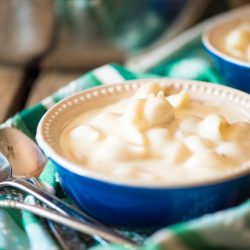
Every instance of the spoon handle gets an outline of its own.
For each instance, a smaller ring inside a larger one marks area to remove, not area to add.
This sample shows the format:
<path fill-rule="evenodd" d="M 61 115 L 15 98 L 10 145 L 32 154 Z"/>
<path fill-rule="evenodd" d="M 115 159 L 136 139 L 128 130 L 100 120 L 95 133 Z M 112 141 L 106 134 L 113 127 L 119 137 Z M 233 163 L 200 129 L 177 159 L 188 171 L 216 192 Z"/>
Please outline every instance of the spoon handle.
<path fill-rule="evenodd" d="M 4 200 L 0 201 L 0 207 L 10 207 L 12 208 L 25 210 L 58 223 L 65 225 L 86 234 L 91 235 L 96 234 L 105 239 L 109 241 L 114 242 L 119 244 L 123 244 L 126 246 L 134 248 L 137 246 L 133 243 L 127 240 L 122 239 L 124 238 L 119 238 L 105 231 L 98 226 L 93 225 L 86 222 L 86 223 L 81 222 L 76 220 L 76 219 L 61 215 L 54 212 L 45 208 L 39 207 L 33 205 L 25 204 L 20 202 L 9 200 Z"/>
<path fill-rule="evenodd" d="M 55 196 L 31 184 L 25 180 L 23 179 L 12 178 L 0 183 L 0 186 L 5 185 L 15 187 L 28 193 L 33 195 L 35 197 L 40 201 L 44 203 L 51 208 L 62 214 L 67 216 L 68 215 L 76 216 L 78 218 L 82 220 L 91 222 L 98 225 L 105 226 L 99 221 L 98 221 L 86 213 L 73 206 L 66 203 L 61 200 Z"/>
<path fill-rule="evenodd" d="M 86 248 L 86 244 L 82 240 L 80 237 L 79 232 L 71 228 L 65 226 L 61 226 L 61 225 L 50 220 L 46 219 L 50 232 L 56 240 L 58 244 L 62 250 L 71 250 L 84 249 Z M 46 189 L 37 179 L 33 177 L 30 177 L 24 180 L 31 182 L 34 186 L 35 186 L 41 190 L 42 190 L 46 191 Z M 88 240 L 91 242 L 93 238 L 94 237 L 90 237 L 83 233 L 84 237 L 88 237 Z M 47 208 L 46 204 L 43 204 L 43 207 Z"/>
<path fill-rule="evenodd" d="M 32 195 L 39 200 L 44 203 L 49 207 L 59 212 L 63 216 L 70 218 L 67 212 L 63 211 L 65 210 L 70 211 L 71 216 L 73 213 L 77 218 L 84 219 L 79 222 L 91 229 L 84 233 L 89 234 L 90 232 L 99 241 L 104 234 L 106 240 L 111 240 L 116 243 L 121 243 L 123 240 L 123 244 L 127 243 L 128 244 L 136 244 L 132 241 L 122 236 L 115 231 L 108 228 L 95 220 L 88 215 L 76 208 L 67 204 L 59 199 L 53 195 L 45 192 L 37 188 L 31 184 L 26 181 L 21 179 L 10 178 L 0 183 L 0 187 L 4 187 L 8 186 L 13 187 L 26 192 Z M 110 235 L 107 237 L 105 236 Z"/>

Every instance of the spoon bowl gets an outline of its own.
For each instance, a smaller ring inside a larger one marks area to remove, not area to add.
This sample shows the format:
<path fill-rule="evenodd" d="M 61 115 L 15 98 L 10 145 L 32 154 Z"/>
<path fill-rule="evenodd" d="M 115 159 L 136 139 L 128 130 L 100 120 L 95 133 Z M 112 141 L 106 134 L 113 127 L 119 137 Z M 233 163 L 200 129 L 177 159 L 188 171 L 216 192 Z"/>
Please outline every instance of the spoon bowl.
<path fill-rule="evenodd" d="M 4 155 L 0 152 L 0 167 L 1 165 L 0 170 L 0 182 L 4 181 L 9 178 L 11 177 L 11 169 L 8 164 L 8 162 Z"/>
<path fill-rule="evenodd" d="M 45 157 L 35 143 L 27 136 L 23 133 L 17 129 L 9 127 L 0 129 L 0 152 L 6 157 L 10 164 L 12 168 L 12 175 L 16 177 L 37 177 L 42 171 L 47 161 Z"/>
<path fill-rule="evenodd" d="M 62 201 L 55 196 L 40 189 L 20 177 L 33 177 L 40 174 L 44 166 L 46 161 L 40 150 L 33 141 L 16 129 L 12 128 L 2 128 L 0 131 L 0 151 L 4 152 L 0 154 L 0 187 L 13 187 L 28 193 L 32 195 L 40 201 L 44 203 L 49 207 L 55 210 L 64 216 L 68 217 L 70 221 L 72 215 L 73 216 L 81 221 L 79 221 L 84 227 L 85 233 L 94 237 L 98 241 L 103 241 L 100 237 L 104 236 L 106 240 L 118 243 L 133 244 L 133 241 L 123 237 L 113 230 L 107 227 L 84 212 Z M 11 177 L 13 173 L 15 177 Z M 11 161 L 13 165 L 10 164 Z"/>

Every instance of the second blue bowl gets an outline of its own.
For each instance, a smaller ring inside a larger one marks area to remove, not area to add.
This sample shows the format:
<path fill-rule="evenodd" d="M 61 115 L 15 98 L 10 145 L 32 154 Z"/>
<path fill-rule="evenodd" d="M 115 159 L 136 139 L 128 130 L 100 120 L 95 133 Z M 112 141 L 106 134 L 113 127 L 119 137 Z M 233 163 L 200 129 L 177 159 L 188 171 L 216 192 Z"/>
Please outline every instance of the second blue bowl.
<path fill-rule="evenodd" d="M 222 51 L 217 48 L 217 46 L 222 46 L 223 40 L 215 42 L 213 39 L 214 36 L 219 34 L 222 38 L 227 34 L 222 30 L 226 27 L 228 23 L 230 23 L 234 20 L 239 19 L 240 15 L 234 16 L 228 15 L 221 19 L 217 22 L 213 23 L 207 31 L 203 34 L 202 39 L 203 44 L 209 55 L 212 60 L 219 71 L 224 80 L 227 85 L 240 90 L 250 93 L 250 63 L 244 61 L 233 57 L 228 55 Z M 249 15 L 249 13 L 246 14 Z"/>

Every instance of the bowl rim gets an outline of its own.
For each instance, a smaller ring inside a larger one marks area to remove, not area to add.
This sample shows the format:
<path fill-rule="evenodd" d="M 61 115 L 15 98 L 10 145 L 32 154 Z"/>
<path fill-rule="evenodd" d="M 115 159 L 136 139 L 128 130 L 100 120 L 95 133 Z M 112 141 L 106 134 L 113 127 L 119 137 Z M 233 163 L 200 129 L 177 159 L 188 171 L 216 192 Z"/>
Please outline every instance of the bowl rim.
<path fill-rule="evenodd" d="M 113 185 L 133 188 L 156 189 L 177 189 L 199 187 L 221 184 L 227 182 L 232 181 L 250 174 L 250 161 L 247 162 L 240 167 L 240 169 L 232 171 L 228 174 L 224 174 L 216 178 L 202 180 L 194 182 L 171 184 L 148 184 L 121 182 L 109 179 L 104 176 L 98 175 L 77 164 L 72 162 L 58 153 L 56 151 L 47 141 L 44 135 L 43 131 L 48 130 L 45 121 L 49 116 L 53 116 L 62 105 L 71 99 L 82 95 L 86 95 L 92 92 L 101 91 L 102 89 L 115 88 L 120 85 L 126 87 L 126 85 L 139 84 L 143 84 L 149 82 L 162 82 L 171 86 L 175 86 L 182 87 L 182 89 L 187 89 L 200 92 L 205 91 L 211 92 L 213 88 L 216 95 L 222 94 L 225 92 L 229 95 L 228 98 L 235 99 L 243 98 L 243 100 L 248 99 L 245 108 L 250 109 L 250 95 L 242 91 L 229 87 L 200 81 L 179 79 L 161 78 L 151 78 L 149 79 L 141 79 L 124 81 L 119 83 L 94 87 L 76 93 L 62 100 L 53 106 L 44 114 L 39 123 L 37 129 L 36 140 L 39 146 L 48 158 L 61 167 L 73 173 L 83 177 Z"/>
<path fill-rule="evenodd" d="M 246 69 L 250 69 L 250 62 L 246 62 L 242 60 L 238 59 L 235 58 L 222 52 L 212 45 L 210 41 L 210 35 L 214 28 L 218 27 L 219 26 L 232 21 L 235 19 L 239 18 L 241 13 L 245 14 L 249 13 L 250 9 L 250 4 L 243 9 L 242 7 L 241 11 L 236 11 L 238 12 L 227 14 L 229 15 L 222 16 L 217 20 L 216 20 L 210 24 L 202 35 L 201 38 L 203 44 L 207 50 L 223 60 L 242 67 Z"/>

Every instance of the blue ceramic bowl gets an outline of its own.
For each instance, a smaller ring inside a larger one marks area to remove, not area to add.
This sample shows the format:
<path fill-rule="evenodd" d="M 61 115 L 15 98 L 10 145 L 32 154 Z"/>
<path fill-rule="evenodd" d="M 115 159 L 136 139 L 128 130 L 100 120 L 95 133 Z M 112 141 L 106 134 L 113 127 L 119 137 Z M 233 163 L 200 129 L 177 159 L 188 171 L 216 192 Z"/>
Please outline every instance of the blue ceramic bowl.
<path fill-rule="evenodd" d="M 102 106 L 128 96 L 132 95 L 137 88 L 142 85 L 155 80 L 139 80 L 121 84 L 100 87 L 79 93 L 64 100 L 55 106 L 47 112 L 40 122 L 38 127 L 37 138 L 38 143 L 45 153 L 53 162 L 59 175 L 62 186 L 65 191 L 82 209 L 86 211 L 94 217 L 108 224 L 114 225 L 125 226 L 133 228 L 157 228 L 178 222 L 185 221 L 202 215 L 231 207 L 240 203 L 250 196 L 250 166 L 241 167 L 233 173 L 210 180 L 183 185 L 148 186 L 118 183 L 114 180 L 107 179 L 92 172 L 71 162 L 64 156 L 60 146 L 60 135 L 68 122 L 74 117 L 87 110 Z M 181 80 L 175 80 L 157 79 L 174 91 L 178 91 L 184 88 L 188 90 L 192 98 L 199 100 L 204 100 L 211 101 L 220 99 L 226 103 L 228 102 L 247 114 L 250 114 L 250 99 L 249 95 L 233 89 L 221 86 L 200 82 Z"/>
<path fill-rule="evenodd" d="M 250 63 L 235 58 L 229 55 L 223 51 L 222 40 L 218 40 L 227 35 L 228 29 L 224 29 L 229 23 L 232 27 L 234 26 L 238 27 L 233 22 L 239 22 L 239 14 L 236 16 L 227 16 L 212 24 L 210 28 L 203 34 L 202 39 L 203 44 L 211 59 L 217 68 L 226 84 L 231 87 L 250 93 Z M 221 36 L 217 40 L 216 36 Z M 250 13 L 248 11 L 247 15 Z M 250 8 L 247 9 L 250 11 Z"/>

